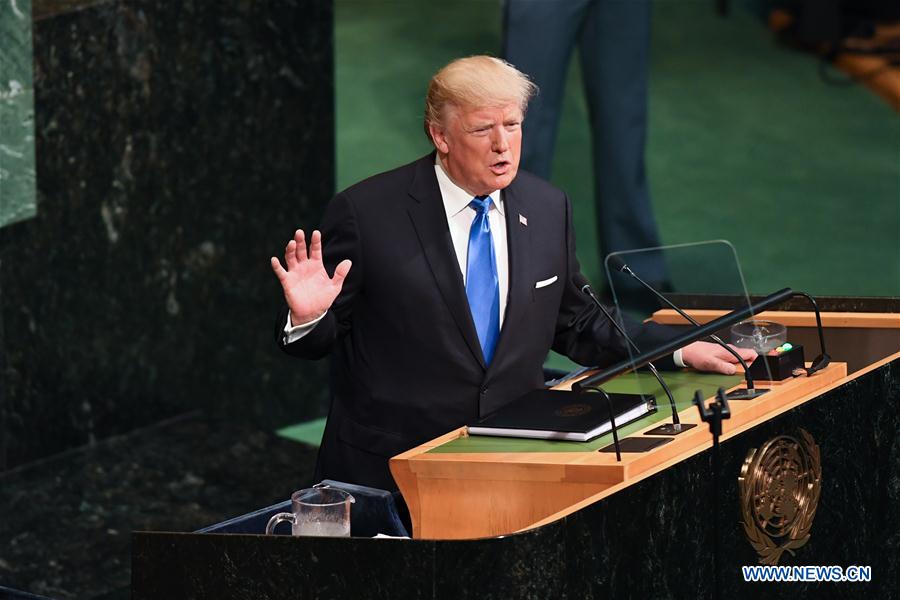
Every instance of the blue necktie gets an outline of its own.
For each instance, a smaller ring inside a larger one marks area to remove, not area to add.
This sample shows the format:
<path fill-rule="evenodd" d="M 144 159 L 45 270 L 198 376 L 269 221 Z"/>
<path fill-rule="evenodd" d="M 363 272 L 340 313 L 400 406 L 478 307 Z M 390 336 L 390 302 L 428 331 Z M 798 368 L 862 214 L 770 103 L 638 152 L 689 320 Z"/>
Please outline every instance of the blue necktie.
<path fill-rule="evenodd" d="M 474 198 L 470 205 L 477 213 L 470 230 L 468 245 L 466 280 L 466 293 L 486 364 L 490 364 L 499 336 L 499 283 L 493 242 L 488 215 L 492 199 L 488 196 Z"/>

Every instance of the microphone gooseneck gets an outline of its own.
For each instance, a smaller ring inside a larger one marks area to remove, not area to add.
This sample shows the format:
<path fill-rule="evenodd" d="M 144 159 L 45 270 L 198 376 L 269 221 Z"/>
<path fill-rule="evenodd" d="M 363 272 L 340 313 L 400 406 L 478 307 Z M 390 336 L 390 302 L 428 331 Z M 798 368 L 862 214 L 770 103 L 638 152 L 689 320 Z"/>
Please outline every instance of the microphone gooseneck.
<path fill-rule="evenodd" d="M 807 376 L 811 376 L 816 372 L 826 367 L 830 364 L 831 358 L 827 353 L 825 347 L 824 333 L 819 309 L 818 305 L 813 297 L 806 293 L 802 292 L 795 292 L 794 297 L 805 297 L 811 304 L 814 310 L 817 324 L 817 331 L 819 339 L 821 352 L 819 356 L 814 359 L 810 367 L 805 369 Z"/>
<path fill-rule="evenodd" d="M 579 380 L 572 384 L 572 389 L 576 391 L 601 384 L 616 376 L 644 365 L 648 362 L 665 356 L 693 342 L 704 338 L 709 335 L 780 304 L 792 297 L 794 293 L 790 288 L 783 288 L 744 308 L 734 310 L 702 326 L 677 336 L 632 359 L 619 362 L 582 380 Z M 728 400 L 750 400 L 770 390 L 764 389 L 753 390 L 741 389 L 727 393 Z"/>
<path fill-rule="evenodd" d="M 641 351 L 633 342 L 624 329 L 613 317 L 596 296 L 590 284 L 583 275 L 579 273 L 575 277 L 576 284 L 581 285 L 581 291 L 590 297 L 595 305 L 596 305 L 630 346 L 640 355 Z M 660 375 L 652 362 L 648 362 L 647 367 L 656 379 L 667 396 L 669 401 L 672 414 L 672 419 L 675 430 L 679 430 L 681 425 L 673 395 L 664 380 Z"/>
<path fill-rule="evenodd" d="M 613 254 L 608 256 L 607 261 L 608 267 L 615 271 L 626 272 L 631 272 L 631 270 L 620 256 Z"/>
<path fill-rule="evenodd" d="M 617 430 L 617 426 L 615 420 L 615 416 L 612 404 L 611 398 L 607 392 L 599 387 L 592 388 L 594 391 L 599 393 L 605 398 L 607 406 L 609 419 L 611 427 L 611 431 L 613 436 L 614 446 L 617 462 L 621 462 L 621 448 Z"/>
<path fill-rule="evenodd" d="M 610 255 L 607 262 L 610 267 L 614 270 L 622 272 L 633 278 L 645 288 L 653 294 L 670 308 L 674 310 L 681 316 L 695 326 L 700 328 L 701 324 L 694 319 L 632 271 L 620 257 L 615 255 Z M 749 372 L 749 367 L 743 358 L 734 349 L 729 346 L 715 334 L 710 334 L 708 337 L 732 355 L 737 360 L 744 370 L 746 384 L 748 392 L 755 389 L 753 379 Z"/>

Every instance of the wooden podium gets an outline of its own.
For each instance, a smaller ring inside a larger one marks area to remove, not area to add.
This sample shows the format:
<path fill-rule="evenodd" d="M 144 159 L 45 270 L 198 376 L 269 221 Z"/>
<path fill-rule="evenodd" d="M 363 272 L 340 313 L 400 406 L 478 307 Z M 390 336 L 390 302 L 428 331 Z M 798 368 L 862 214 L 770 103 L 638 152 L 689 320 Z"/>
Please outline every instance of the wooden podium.
<path fill-rule="evenodd" d="M 133 532 L 133 596 L 136 600 L 164 598 L 276 599 L 359 598 L 495 599 L 528 598 L 728 598 L 732 600 L 762 598 L 898 598 L 900 562 L 900 308 L 895 301 L 886 314 L 844 319 L 833 316 L 842 308 L 824 306 L 832 365 L 817 374 L 771 385 L 772 391 L 753 401 L 733 401 L 715 462 L 706 423 L 645 454 L 625 454 L 621 463 L 596 449 L 607 442 L 601 438 L 574 448 L 567 443 L 467 437 L 459 429 L 392 459 L 392 469 L 411 509 L 415 539 L 321 538 L 212 533 Z M 765 563 L 788 567 L 826 565 L 870 567 L 870 582 L 748 582 L 742 568 Z M 722 380 L 674 374 L 671 383 L 684 422 L 698 422 L 697 412 L 681 399 L 697 385 L 710 397 Z M 790 543 L 754 532 L 755 516 L 748 517 L 748 498 L 752 507 L 768 511 L 767 527 L 782 517 L 801 515 L 799 532 L 790 530 Z M 818 352 L 808 316 L 789 328 L 789 340 L 802 340 L 809 358 Z M 749 467 L 784 439 L 787 450 L 764 469 Z M 791 455 L 802 442 L 813 449 L 811 467 Z M 651 424 L 641 421 L 623 428 L 622 436 L 640 436 Z M 868 300 L 850 299 L 853 311 L 866 310 Z M 664 405 L 653 418 L 668 421 Z M 763 489 L 748 495 L 748 480 Z"/>
<path fill-rule="evenodd" d="M 489 443 L 459 443 L 468 434 L 463 427 L 391 459 L 391 471 L 409 507 L 415 538 L 434 539 L 461 539 L 503 535 L 536 527 L 567 515 L 712 447 L 712 437 L 707 426 L 701 422 L 697 409 L 690 405 L 691 381 L 687 381 L 688 396 L 678 402 L 680 421 L 700 425 L 672 438 L 671 442 L 645 453 L 626 453 L 618 463 L 614 454 L 595 451 L 612 442 L 609 434 L 598 444 L 557 443 L 553 451 L 541 451 L 546 442 L 532 443 L 496 438 Z M 772 419 L 849 381 L 846 361 L 834 363 L 810 377 L 803 376 L 779 382 L 759 382 L 758 387 L 771 390 L 754 401 L 731 401 L 732 418 L 723 422 L 723 441 Z M 856 332 L 856 339 L 842 344 L 838 355 L 847 354 L 858 365 L 860 348 L 869 354 L 900 349 L 900 314 L 868 314 L 831 311 L 822 317 L 830 338 L 835 330 Z M 775 320 L 791 327 L 790 339 L 807 338 L 807 358 L 817 346 L 814 313 L 780 311 L 763 313 L 757 318 Z M 632 436 L 640 437 L 670 415 L 660 390 L 655 391 L 660 407 L 656 416 L 628 429 Z M 674 326 L 685 323 L 674 311 L 664 310 L 656 312 L 652 320 Z M 694 310 L 692 316 L 703 324 L 725 314 L 723 310 Z M 702 386 L 705 375 L 695 373 L 697 388 Z M 854 378 L 883 362 L 855 371 Z M 557 387 L 569 389 L 572 382 Z"/>
<path fill-rule="evenodd" d="M 544 524 L 599 500 L 676 463 L 711 447 L 712 437 L 707 426 L 701 422 L 697 409 L 692 406 L 679 411 L 681 422 L 699 425 L 673 438 L 671 442 L 644 453 L 624 453 L 619 463 L 614 453 L 596 451 L 568 452 L 542 452 L 512 451 L 508 452 L 434 453 L 434 449 L 467 435 L 464 427 L 391 459 L 391 469 L 410 510 L 415 538 L 458 539 L 504 535 Z M 846 363 L 834 363 L 812 377 L 796 378 L 783 383 L 764 383 L 757 386 L 771 390 L 755 401 L 731 401 L 731 418 L 723 422 L 723 440 L 755 426 L 822 394 L 846 376 Z M 631 436 L 639 437 L 658 425 L 651 421 Z M 656 415 L 668 416 L 668 406 L 663 404 Z"/>

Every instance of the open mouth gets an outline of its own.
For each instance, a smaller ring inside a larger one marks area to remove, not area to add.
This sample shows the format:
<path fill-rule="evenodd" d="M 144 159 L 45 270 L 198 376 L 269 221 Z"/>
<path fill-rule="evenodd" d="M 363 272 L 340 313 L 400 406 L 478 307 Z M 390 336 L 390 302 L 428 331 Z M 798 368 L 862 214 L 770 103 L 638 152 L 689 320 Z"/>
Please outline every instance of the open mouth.
<path fill-rule="evenodd" d="M 494 174 L 498 175 L 502 175 L 508 172 L 510 165 L 509 161 L 498 161 L 490 166 L 490 168 Z"/>

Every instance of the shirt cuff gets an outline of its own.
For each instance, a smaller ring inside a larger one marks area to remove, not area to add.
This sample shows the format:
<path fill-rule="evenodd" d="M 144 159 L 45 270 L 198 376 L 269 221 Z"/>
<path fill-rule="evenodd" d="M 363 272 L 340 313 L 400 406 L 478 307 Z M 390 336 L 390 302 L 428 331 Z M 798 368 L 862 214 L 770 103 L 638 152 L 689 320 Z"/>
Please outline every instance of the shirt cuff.
<path fill-rule="evenodd" d="M 296 341 L 302 338 L 312 331 L 319 322 L 324 318 L 327 313 L 327 311 L 314 320 L 300 325 L 294 326 L 291 325 L 290 316 L 290 311 L 288 311 L 286 322 L 283 332 L 282 340 L 283 344 L 287 345 Z"/>
<path fill-rule="evenodd" d="M 680 368 L 685 368 L 689 366 L 683 361 L 682 354 L 682 349 L 677 349 L 673 354 L 673 360 L 675 365 Z"/>

